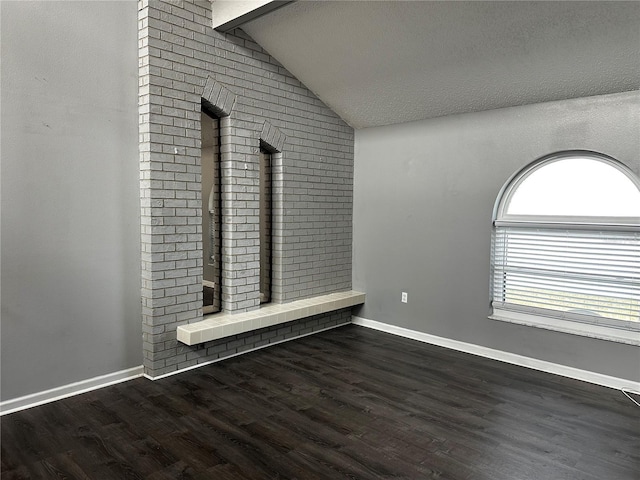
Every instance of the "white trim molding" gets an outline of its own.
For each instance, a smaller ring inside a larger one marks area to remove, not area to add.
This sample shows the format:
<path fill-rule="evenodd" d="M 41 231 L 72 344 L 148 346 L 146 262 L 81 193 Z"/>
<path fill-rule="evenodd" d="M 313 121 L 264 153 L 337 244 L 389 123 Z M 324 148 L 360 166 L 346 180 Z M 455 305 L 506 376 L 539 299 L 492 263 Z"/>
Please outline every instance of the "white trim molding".
<path fill-rule="evenodd" d="M 430 344 L 452 349 L 458 351 L 533 369 L 615 389 L 636 392 L 640 391 L 640 382 L 633 381 L 567 366 L 503 351 L 412 330 L 376 321 L 354 316 L 351 323 Z"/>
<path fill-rule="evenodd" d="M 0 416 L 48 403 L 108 386 L 126 381 L 143 376 L 143 365 L 88 379 L 47 390 L 0 402 Z"/>

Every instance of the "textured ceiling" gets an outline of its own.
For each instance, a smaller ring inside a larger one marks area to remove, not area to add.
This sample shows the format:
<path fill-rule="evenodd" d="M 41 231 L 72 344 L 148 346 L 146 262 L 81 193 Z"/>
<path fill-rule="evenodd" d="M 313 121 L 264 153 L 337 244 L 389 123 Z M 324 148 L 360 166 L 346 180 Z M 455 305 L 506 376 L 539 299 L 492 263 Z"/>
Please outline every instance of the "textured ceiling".
<path fill-rule="evenodd" d="M 409 1 L 298 1 L 246 24 L 241 27 L 347 122 L 355 128 L 392 124 L 452 114 L 563 99 L 634 90 L 640 88 L 640 2 L 586 2 L 564 1 L 557 2 Z"/>

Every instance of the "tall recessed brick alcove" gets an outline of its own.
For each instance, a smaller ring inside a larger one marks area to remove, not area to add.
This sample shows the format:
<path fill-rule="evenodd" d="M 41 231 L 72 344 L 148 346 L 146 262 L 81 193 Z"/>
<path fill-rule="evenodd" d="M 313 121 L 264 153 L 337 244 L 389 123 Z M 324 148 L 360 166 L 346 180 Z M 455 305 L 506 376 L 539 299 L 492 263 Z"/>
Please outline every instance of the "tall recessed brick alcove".
<path fill-rule="evenodd" d="M 220 118 L 220 136 L 222 187 L 222 309 L 230 314 L 259 308 L 258 199 L 259 184 L 258 165 L 261 141 L 273 148 L 273 301 L 283 303 L 351 288 L 352 201 L 353 191 L 353 130 L 239 28 L 226 35 L 212 30 L 210 1 L 139 1 L 139 6 L 139 104 L 142 279 L 142 312 L 145 374 L 155 377 L 275 342 L 350 321 L 350 311 L 345 309 L 190 347 L 176 341 L 176 327 L 202 319 L 202 238 L 200 114 L 203 104 Z"/>

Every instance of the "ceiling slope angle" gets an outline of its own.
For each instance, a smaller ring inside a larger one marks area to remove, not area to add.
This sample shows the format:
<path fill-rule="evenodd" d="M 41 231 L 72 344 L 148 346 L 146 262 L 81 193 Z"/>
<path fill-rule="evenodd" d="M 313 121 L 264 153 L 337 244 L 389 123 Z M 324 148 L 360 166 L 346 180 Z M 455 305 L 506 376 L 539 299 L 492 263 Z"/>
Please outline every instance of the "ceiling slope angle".
<path fill-rule="evenodd" d="M 557 100 L 636 90 L 640 87 L 640 2 L 572 2 L 394 1 L 297 1 L 242 25 L 244 30 L 349 124 L 355 128 L 393 124 L 448 115 Z"/>

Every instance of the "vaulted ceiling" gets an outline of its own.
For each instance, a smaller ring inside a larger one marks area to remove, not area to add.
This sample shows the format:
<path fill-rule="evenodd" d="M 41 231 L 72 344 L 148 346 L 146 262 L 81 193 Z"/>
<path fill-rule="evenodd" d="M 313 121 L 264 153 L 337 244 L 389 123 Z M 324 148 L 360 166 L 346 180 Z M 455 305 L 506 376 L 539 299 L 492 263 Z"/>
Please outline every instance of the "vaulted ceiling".
<path fill-rule="evenodd" d="M 296 1 L 244 23 L 241 27 L 320 98 L 353 127 L 358 128 L 398 123 L 453 114 L 571 98 L 634 90 L 640 88 L 640 2 L 578 1 L 538 2 L 524 1 Z"/>

